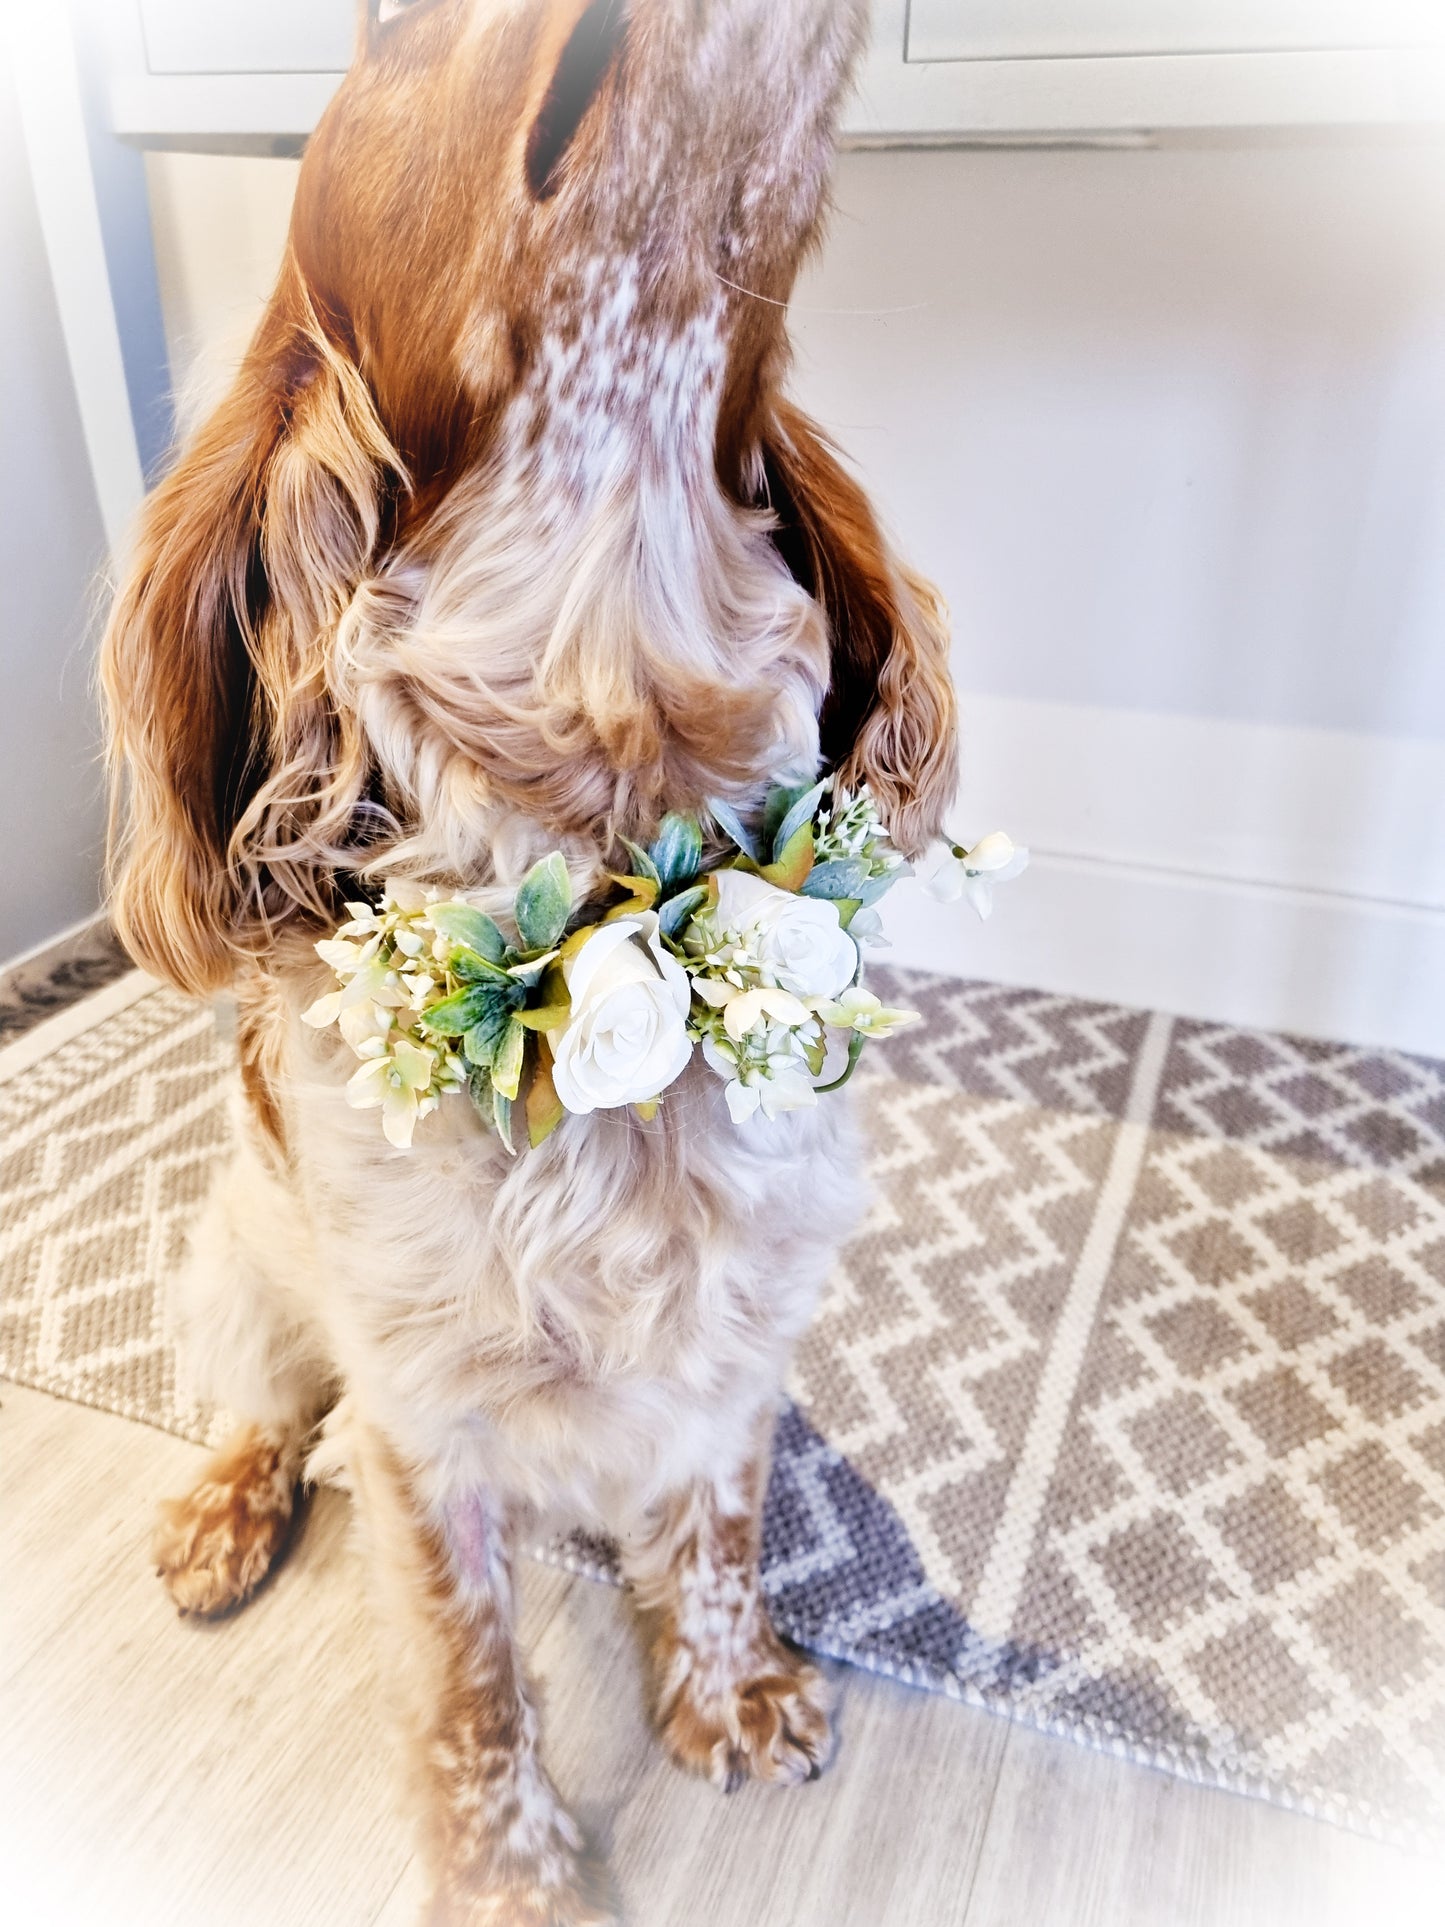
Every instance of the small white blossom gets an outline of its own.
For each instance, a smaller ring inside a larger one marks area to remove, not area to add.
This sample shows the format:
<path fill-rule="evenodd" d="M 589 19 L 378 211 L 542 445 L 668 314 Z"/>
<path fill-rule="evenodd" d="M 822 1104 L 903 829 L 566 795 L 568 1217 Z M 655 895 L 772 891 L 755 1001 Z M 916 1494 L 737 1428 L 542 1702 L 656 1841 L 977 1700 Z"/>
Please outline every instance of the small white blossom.
<path fill-rule="evenodd" d="M 435 1088 L 440 1052 L 402 1037 L 396 1041 L 387 1055 L 366 1061 L 347 1083 L 347 1100 L 354 1109 L 382 1107 L 384 1132 L 390 1144 L 399 1149 L 410 1149 L 417 1119 L 435 1108 L 441 1092 Z"/>
<path fill-rule="evenodd" d="M 817 1024 L 811 1024 L 809 1032 L 761 1019 L 740 1039 L 712 1030 L 703 1033 L 702 1046 L 705 1061 L 726 1082 L 725 1097 L 732 1120 L 739 1125 L 760 1112 L 770 1120 L 790 1110 L 813 1107 L 817 1102 L 805 1053 L 808 1042 L 821 1041 Z"/>
<path fill-rule="evenodd" d="M 742 1040 L 762 1019 L 790 1030 L 807 1023 L 811 1014 L 809 1007 L 787 991 L 762 987 L 757 989 L 735 993 L 727 1002 L 723 1010 L 724 1027 L 728 1036 L 736 1042 Z"/>
<path fill-rule="evenodd" d="M 920 1012 L 885 1007 L 877 996 L 859 987 L 853 987 L 844 992 L 836 1003 L 819 1006 L 817 1014 L 826 1025 L 858 1032 L 868 1037 L 881 1038 L 920 1020 Z"/>
<path fill-rule="evenodd" d="M 1017 877 L 1026 869 L 1029 859 L 1029 849 L 1015 845 L 1005 832 L 992 832 L 969 850 L 956 845 L 923 887 L 936 901 L 948 903 L 966 899 L 981 919 L 986 920 L 992 913 L 994 887 Z"/>

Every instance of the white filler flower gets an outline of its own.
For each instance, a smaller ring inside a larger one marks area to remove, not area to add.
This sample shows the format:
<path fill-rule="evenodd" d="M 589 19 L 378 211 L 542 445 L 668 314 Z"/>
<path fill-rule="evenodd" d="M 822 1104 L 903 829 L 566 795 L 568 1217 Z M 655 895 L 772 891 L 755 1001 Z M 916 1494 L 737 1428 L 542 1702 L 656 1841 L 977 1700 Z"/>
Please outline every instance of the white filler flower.
<path fill-rule="evenodd" d="M 564 964 L 572 1012 L 566 1025 L 548 1033 L 557 1098 L 569 1112 L 586 1115 L 594 1110 L 650 1102 L 681 1075 L 691 1058 L 692 1041 L 687 1030 L 692 988 L 686 972 L 663 946 L 656 914 L 648 911 L 601 925 Z"/>
<path fill-rule="evenodd" d="M 859 964 L 857 946 L 841 924 L 836 903 L 802 897 L 772 885 L 753 873 L 726 869 L 717 874 L 718 902 L 711 921 L 741 941 L 748 954 L 746 960 L 768 981 L 800 998 L 836 998 L 857 976 Z"/>
<path fill-rule="evenodd" d="M 994 832 L 984 837 L 970 850 L 954 844 L 940 866 L 922 887 L 938 902 L 951 903 L 965 898 L 981 919 L 986 920 L 992 913 L 994 886 L 1017 878 L 1029 864 L 1029 850 L 1016 845 L 1005 832 Z"/>

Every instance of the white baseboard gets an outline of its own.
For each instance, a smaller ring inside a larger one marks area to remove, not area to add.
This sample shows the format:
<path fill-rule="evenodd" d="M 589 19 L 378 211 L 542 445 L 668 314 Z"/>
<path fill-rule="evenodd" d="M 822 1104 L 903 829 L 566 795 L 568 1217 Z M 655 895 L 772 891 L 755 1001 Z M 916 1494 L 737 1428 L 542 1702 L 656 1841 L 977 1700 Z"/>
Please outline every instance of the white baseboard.
<path fill-rule="evenodd" d="M 993 920 L 982 926 L 965 906 L 937 906 L 908 884 L 889 898 L 890 962 L 1198 1016 L 1445 1057 L 1445 744 L 984 698 L 966 700 L 965 784 L 956 827 L 968 837 L 1003 827 L 1035 851 L 1030 872 L 998 893 Z"/>

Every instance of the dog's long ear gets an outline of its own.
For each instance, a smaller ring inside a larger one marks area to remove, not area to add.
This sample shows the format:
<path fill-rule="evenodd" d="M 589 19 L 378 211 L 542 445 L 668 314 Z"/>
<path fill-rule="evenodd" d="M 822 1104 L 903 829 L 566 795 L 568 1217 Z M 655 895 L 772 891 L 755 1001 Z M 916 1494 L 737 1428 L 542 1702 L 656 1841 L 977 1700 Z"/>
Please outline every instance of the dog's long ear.
<path fill-rule="evenodd" d="M 337 792 L 338 725 L 326 698 L 324 641 L 353 593 L 376 543 L 386 471 L 400 471 L 358 372 L 319 325 L 291 264 L 231 391 L 145 506 L 133 565 L 118 597 L 102 648 L 101 675 L 109 722 L 113 785 L 111 857 L 112 912 L 123 941 L 139 961 L 190 993 L 220 989 L 265 929 L 317 891 L 307 874 L 305 819 Z"/>
<path fill-rule="evenodd" d="M 850 788 L 867 781 L 900 849 L 919 855 L 938 831 L 957 784 L 956 704 L 948 667 L 948 631 L 937 592 L 902 566 L 890 551 L 864 494 L 815 425 L 789 404 L 777 404 L 763 444 L 766 489 L 779 524 L 775 539 L 796 580 L 823 606 L 830 627 L 831 681 L 820 720 L 823 756 Z"/>

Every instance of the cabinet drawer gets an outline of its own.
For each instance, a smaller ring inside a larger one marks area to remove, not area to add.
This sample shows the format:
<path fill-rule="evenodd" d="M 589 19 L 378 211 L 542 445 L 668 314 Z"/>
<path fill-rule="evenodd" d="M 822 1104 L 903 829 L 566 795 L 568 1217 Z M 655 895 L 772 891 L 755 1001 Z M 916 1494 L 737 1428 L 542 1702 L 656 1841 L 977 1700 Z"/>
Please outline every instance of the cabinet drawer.
<path fill-rule="evenodd" d="M 357 14 L 356 0 L 139 0 L 149 70 L 156 74 L 187 74 L 340 72 L 351 64 Z"/>
<path fill-rule="evenodd" d="M 910 0 L 907 59 L 918 62 L 1195 54 L 1234 54 L 1366 50 L 1438 44 L 1443 32 L 1441 0 L 1066 0 Z"/>

